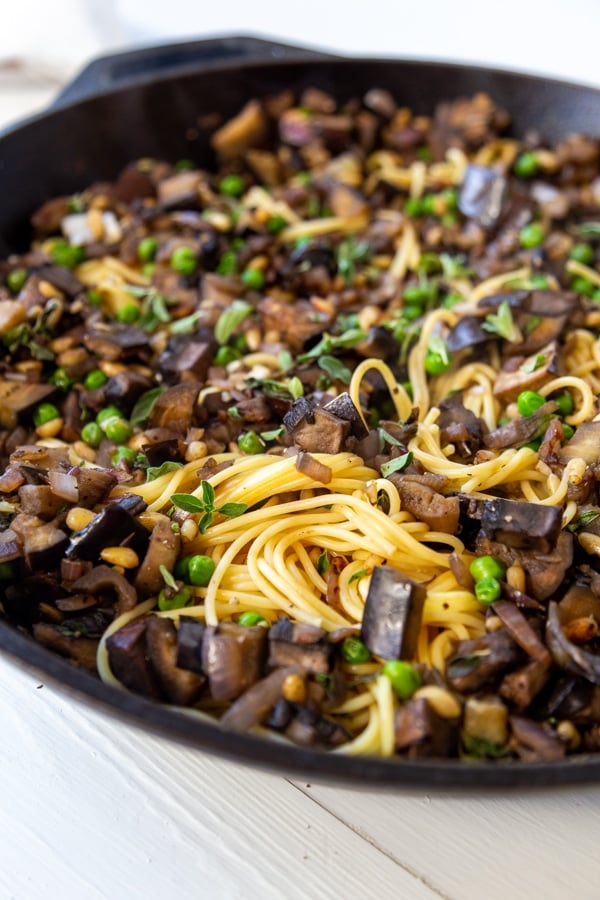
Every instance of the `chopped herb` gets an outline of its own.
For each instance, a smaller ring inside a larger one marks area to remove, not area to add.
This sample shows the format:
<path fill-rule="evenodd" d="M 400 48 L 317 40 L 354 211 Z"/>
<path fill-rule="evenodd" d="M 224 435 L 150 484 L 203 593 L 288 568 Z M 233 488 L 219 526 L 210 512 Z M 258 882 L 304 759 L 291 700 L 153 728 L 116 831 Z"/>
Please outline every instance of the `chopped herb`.
<path fill-rule="evenodd" d="M 481 655 L 476 653 L 456 657 L 447 665 L 446 676 L 450 679 L 461 678 L 469 674 L 479 667 L 481 663 Z"/>
<path fill-rule="evenodd" d="M 449 357 L 448 349 L 445 342 L 441 336 L 434 334 L 430 336 L 428 343 L 428 349 L 433 353 L 437 354 L 446 365 L 448 364 L 450 358 Z"/>
<path fill-rule="evenodd" d="M 352 328 L 344 332 L 340 336 L 335 336 L 325 333 L 319 342 L 307 352 L 298 357 L 298 362 L 305 362 L 314 359 L 318 359 L 320 356 L 330 354 L 333 350 L 349 349 L 359 344 L 367 338 L 366 332 L 360 329 Z"/>
<path fill-rule="evenodd" d="M 382 464 L 380 468 L 381 474 L 385 477 L 393 473 L 400 472 L 409 466 L 413 458 L 412 452 L 408 452 L 387 462 Z"/>
<path fill-rule="evenodd" d="M 517 343 L 522 339 L 518 328 L 514 322 L 511 309 L 508 301 L 502 301 L 499 306 L 496 314 L 493 313 L 486 316 L 482 328 L 490 333 L 495 334 L 513 343 Z"/>
<path fill-rule="evenodd" d="M 520 367 L 520 371 L 524 373 L 531 373 L 535 371 L 546 363 L 546 356 L 543 354 L 539 354 L 535 356 L 535 358 L 531 359 L 524 363 Z"/>
<path fill-rule="evenodd" d="M 445 278 L 450 279 L 454 279 L 464 277 L 469 277 L 473 274 L 473 270 L 466 266 L 462 256 L 453 256 L 444 253 L 440 255 L 440 260 L 443 272 Z"/>
<path fill-rule="evenodd" d="M 580 515 L 567 526 L 569 531 L 574 532 L 588 525 L 600 516 L 600 509 L 589 509 L 580 513 Z"/>
<path fill-rule="evenodd" d="M 177 584 L 173 575 L 162 563 L 159 567 L 160 574 L 161 574 L 166 585 L 174 590 L 177 590 Z"/>
<path fill-rule="evenodd" d="M 284 427 L 280 427 L 275 429 L 267 431 L 261 432 L 260 435 L 263 441 L 270 441 L 275 440 L 285 434 L 286 429 Z"/>
<path fill-rule="evenodd" d="M 538 326 L 542 320 L 540 316 L 536 315 L 531 315 L 526 321 L 523 329 L 526 336 L 530 335 Z"/>
<path fill-rule="evenodd" d="M 379 427 L 379 431 L 380 437 L 383 443 L 387 443 L 393 446 L 403 447 L 402 443 L 386 431 L 383 427 Z"/>
<path fill-rule="evenodd" d="M 575 228 L 576 232 L 580 235 L 586 237 L 600 237 L 600 222 L 595 222 L 591 221 L 589 222 L 582 223 Z"/>
<path fill-rule="evenodd" d="M 368 574 L 367 570 L 363 568 L 363 569 L 358 570 L 351 575 L 348 581 L 348 585 L 360 579 Z"/>
<path fill-rule="evenodd" d="M 318 366 L 326 372 L 332 379 L 341 381 L 346 384 L 350 383 L 352 375 L 351 371 L 339 360 L 336 357 L 325 355 L 319 358 L 317 362 Z"/>
<path fill-rule="evenodd" d="M 190 334 L 194 332 L 199 321 L 202 315 L 202 311 L 197 311 L 189 315 L 179 319 L 171 323 L 169 330 L 172 334 Z"/>
<path fill-rule="evenodd" d="M 142 299 L 140 315 L 137 324 L 147 332 L 152 332 L 157 328 L 160 323 L 169 323 L 171 318 L 167 307 L 177 304 L 177 301 L 162 294 L 154 287 L 142 287 L 130 285 L 126 287 L 127 292 Z"/>
<path fill-rule="evenodd" d="M 344 278 L 347 284 L 351 283 L 355 275 L 356 267 L 356 263 L 366 258 L 370 253 L 370 248 L 367 242 L 361 241 L 357 241 L 356 237 L 350 236 L 342 240 L 337 249 L 337 261 L 338 271 Z"/>
<path fill-rule="evenodd" d="M 287 350 L 282 350 L 278 355 L 278 363 L 280 371 L 284 373 L 288 371 L 292 367 L 293 363 L 293 358 L 291 353 Z"/>
<path fill-rule="evenodd" d="M 204 479 L 201 483 L 202 500 L 194 495 L 182 494 L 175 494 L 170 497 L 173 505 L 187 512 L 194 514 L 202 514 L 198 524 L 199 530 L 203 534 L 212 522 L 216 512 L 227 518 L 233 518 L 242 515 L 248 508 L 247 504 L 241 503 L 229 502 L 219 507 L 215 507 L 215 494 L 213 486 Z"/>
<path fill-rule="evenodd" d="M 147 468 L 146 473 L 146 480 L 149 482 L 182 468 L 184 464 L 173 461 L 165 461 L 159 466 L 152 466 Z"/>
<path fill-rule="evenodd" d="M 497 758 L 505 757 L 510 754 L 510 750 L 507 745 L 500 745 L 492 742 L 486 739 L 469 735 L 463 732 L 462 737 L 463 752 L 460 756 L 464 759 Z"/>
<path fill-rule="evenodd" d="M 324 549 L 317 559 L 317 570 L 320 575 L 325 574 L 328 570 L 330 565 L 329 560 L 328 551 Z"/>
<path fill-rule="evenodd" d="M 302 382 L 298 376 L 294 376 L 289 380 L 287 388 L 294 400 L 296 400 L 303 396 L 304 392 L 304 388 Z"/>
<path fill-rule="evenodd" d="M 142 425 L 149 417 L 159 396 L 164 392 L 165 388 L 161 387 L 157 387 L 147 391 L 139 397 L 133 408 L 130 418 L 130 423 L 132 427 Z"/>
<path fill-rule="evenodd" d="M 217 321 L 214 331 L 215 337 L 219 344 L 226 344 L 233 333 L 244 320 L 249 316 L 253 309 L 252 305 L 242 300 L 236 299 L 231 303 L 230 307 L 223 312 Z"/>

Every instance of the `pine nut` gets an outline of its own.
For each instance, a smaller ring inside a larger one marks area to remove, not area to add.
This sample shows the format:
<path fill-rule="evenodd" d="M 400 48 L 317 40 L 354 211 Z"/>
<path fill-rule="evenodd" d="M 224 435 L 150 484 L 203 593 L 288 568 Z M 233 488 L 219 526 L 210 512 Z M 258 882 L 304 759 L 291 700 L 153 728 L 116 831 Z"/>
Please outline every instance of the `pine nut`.
<path fill-rule="evenodd" d="M 189 462 L 203 458 L 207 455 L 207 446 L 205 442 L 197 440 L 196 441 L 192 441 L 188 444 L 185 456 L 186 461 Z"/>
<path fill-rule="evenodd" d="M 50 438 L 54 437 L 60 433 L 64 425 L 64 421 L 62 417 L 57 417 L 35 428 L 36 432 L 40 438 Z"/>
<path fill-rule="evenodd" d="M 289 674 L 284 680 L 282 686 L 282 695 L 287 701 L 295 703 L 303 703 L 306 698 L 306 686 L 305 681 L 300 674 Z"/>
<path fill-rule="evenodd" d="M 581 742 L 581 737 L 578 730 L 570 720 L 562 720 L 557 724 L 556 731 L 560 738 L 566 741 L 569 749 L 574 750 L 580 746 Z"/>
<path fill-rule="evenodd" d="M 86 527 L 95 515 L 92 511 L 82 507 L 73 507 L 67 512 L 66 521 L 67 526 L 71 531 L 76 532 Z"/>
<path fill-rule="evenodd" d="M 181 526 L 180 533 L 182 540 L 187 543 L 194 541 L 198 534 L 198 527 L 196 523 L 192 518 L 188 518 Z"/>
<path fill-rule="evenodd" d="M 128 547 L 115 546 L 105 548 L 101 551 L 100 556 L 104 561 L 114 566 L 122 567 L 124 569 L 136 568 L 139 564 L 139 558 L 136 552 L 132 549 Z"/>

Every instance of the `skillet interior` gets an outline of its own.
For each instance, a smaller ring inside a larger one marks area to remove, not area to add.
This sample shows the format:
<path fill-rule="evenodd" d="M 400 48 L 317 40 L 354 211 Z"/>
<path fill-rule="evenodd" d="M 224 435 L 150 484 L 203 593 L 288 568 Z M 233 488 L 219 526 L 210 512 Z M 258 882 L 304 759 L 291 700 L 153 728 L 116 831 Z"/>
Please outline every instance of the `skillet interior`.
<path fill-rule="evenodd" d="M 77 191 L 92 181 L 112 177 L 128 161 L 144 155 L 172 159 L 191 156 L 202 167 L 212 163 L 208 140 L 213 125 L 203 124 L 202 118 L 217 111 L 225 118 L 235 113 L 249 97 L 267 95 L 288 87 L 296 92 L 313 84 L 344 100 L 377 85 L 391 90 L 401 103 L 425 114 L 440 100 L 485 91 L 512 112 L 512 132 L 519 135 L 534 125 L 553 141 L 572 131 L 600 133 L 600 91 L 541 78 L 481 68 L 410 61 L 328 60 L 235 65 L 172 77 L 146 78 L 134 86 L 105 92 L 83 101 L 40 115 L 0 138 L 0 254 L 26 247 L 29 237 L 28 214 L 49 197 Z M 186 713 L 181 713 L 108 686 L 79 670 L 6 624 L 0 621 L 0 647 L 43 676 L 108 711 L 168 736 L 226 757 L 309 777 L 340 780 L 356 784 L 496 785 L 551 784 L 597 779 L 600 775 L 600 756 L 584 755 L 553 763 L 465 763 L 451 760 L 409 761 L 339 756 L 225 732 Z"/>

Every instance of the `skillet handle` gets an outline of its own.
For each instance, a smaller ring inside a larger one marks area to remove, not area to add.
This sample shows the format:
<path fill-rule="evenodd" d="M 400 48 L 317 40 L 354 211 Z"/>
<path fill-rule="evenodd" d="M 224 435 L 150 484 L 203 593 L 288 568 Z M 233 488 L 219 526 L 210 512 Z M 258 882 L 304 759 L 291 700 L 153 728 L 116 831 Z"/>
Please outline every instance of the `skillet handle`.
<path fill-rule="evenodd" d="M 61 92 L 53 101 L 51 108 L 54 109 L 112 89 L 133 85 L 154 79 L 206 69 L 224 64 L 281 60 L 323 60 L 336 58 L 333 54 L 252 36 L 239 35 L 214 38 L 189 42 L 159 45 L 126 52 L 102 56 L 88 64 Z"/>

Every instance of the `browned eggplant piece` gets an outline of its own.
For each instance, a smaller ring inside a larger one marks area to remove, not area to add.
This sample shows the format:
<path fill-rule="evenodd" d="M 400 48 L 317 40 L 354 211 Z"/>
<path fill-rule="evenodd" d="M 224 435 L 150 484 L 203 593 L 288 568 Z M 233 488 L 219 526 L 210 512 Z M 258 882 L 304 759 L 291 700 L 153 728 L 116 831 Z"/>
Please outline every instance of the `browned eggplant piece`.
<path fill-rule="evenodd" d="M 124 415 L 129 416 L 135 403 L 141 395 L 152 388 L 153 384 L 150 378 L 128 368 L 111 376 L 103 387 L 105 403 L 114 404 Z"/>
<path fill-rule="evenodd" d="M 327 632 L 319 627 L 301 623 L 295 624 L 285 616 L 275 621 L 269 630 L 269 647 L 268 665 L 272 668 L 298 665 L 302 666 L 304 670 L 313 674 L 323 674 L 329 671 L 332 648 L 327 639 Z"/>
<path fill-rule="evenodd" d="M 366 600 L 361 628 L 361 638 L 373 655 L 383 659 L 413 659 L 416 654 L 417 644 L 426 592 L 422 586 L 414 582 L 401 572 L 388 566 L 374 566 Z"/>
<path fill-rule="evenodd" d="M 544 435 L 558 407 L 554 401 L 547 401 L 530 415 L 526 416 L 519 416 L 485 435 L 483 441 L 486 447 L 493 449 L 500 449 L 511 447 L 517 449 L 534 440 Z"/>
<path fill-rule="evenodd" d="M 327 411 L 340 419 L 350 422 L 350 434 L 359 440 L 367 436 L 368 432 L 361 414 L 352 400 L 348 392 L 343 392 L 322 407 Z"/>
<path fill-rule="evenodd" d="M 37 273 L 41 279 L 48 282 L 71 298 L 75 298 L 85 290 L 85 286 L 77 277 L 73 271 L 64 266 L 49 264 L 45 264 L 37 269 Z"/>
<path fill-rule="evenodd" d="M 36 641 L 70 660 L 85 669 L 95 672 L 98 640 L 79 635 L 65 633 L 61 626 L 43 622 L 33 624 L 33 634 Z"/>
<path fill-rule="evenodd" d="M 469 315 L 460 318 L 459 320 L 449 333 L 446 342 L 448 349 L 453 353 L 467 348 L 485 344 L 494 338 L 494 336 L 482 328 L 483 318 L 473 315 Z"/>
<path fill-rule="evenodd" d="M 170 619 L 156 616 L 150 616 L 147 621 L 146 634 L 146 651 L 157 678 L 163 694 L 169 702 L 184 706 L 192 705 L 199 697 L 206 679 L 196 673 L 177 667 L 177 630 L 174 624 Z"/>
<path fill-rule="evenodd" d="M 362 358 L 373 358 L 394 361 L 398 358 L 400 351 L 400 345 L 397 339 L 386 329 L 381 326 L 371 326 L 368 331 L 366 339 L 356 346 L 356 351 Z"/>
<path fill-rule="evenodd" d="M 21 558 L 23 554 L 21 540 L 13 529 L 8 528 L 0 533 L 0 564 L 10 562 Z"/>
<path fill-rule="evenodd" d="M 539 351 L 525 359 L 519 368 L 504 368 L 497 376 L 493 389 L 494 396 L 506 402 L 515 401 L 523 390 L 536 390 L 546 382 L 553 375 L 558 375 L 558 348 L 556 342 L 552 342 Z"/>
<path fill-rule="evenodd" d="M 28 566 L 33 572 L 51 569 L 58 565 L 68 546 L 68 539 L 66 534 L 52 522 L 35 526 L 25 530 L 22 535 L 24 553 Z"/>
<path fill-rule="evenodd" d="M 512 732 L 510 745 L 520 758 L 526 761 L 539 761 L 552 762 L 562 759 L 566 754 L 566 745 L 550 726 L 519 716 L 514 715 L 509 718 Z"/>
<path fill-rule="evenodd" d="M 208 678 L 211 696 L 217 703 L 235 699 L 260 678 L 266 648 L 267 630 L 261 626 L 244 626 L 224 621 L 216 628 L 206 628 L 202 648 L 202 667 Z"/>
<path fill-rule="evenodd" d="M 53 493 L 51 487 L 44 485 L 23 485 L 19 490 L 19 496 L 20 508 L 23 513 L 35 516 L 39 516 L 44 519 L 51 519 L 56 515 L 59 509 L 64 503 L 63 498 Z"/>
<path fill-rule="evenodd" d="M 425 522 L 434 531 L 438 531 L 455 535 L 458 529 L 460 513 L 460 502 L 457 496 L 446 497 L 432 488 L 413 479 L 409 476 L 404 477 L 400 475 L 396 477 L 392 475 L 390 478 L 398 489 L 402 503 L 402 507 L 419 521 Z"/>
<path fill-rule="evenodd" d="M 107 497 L 109 493 L 116 484 L 117 480 L 113 472 L 99 468 L 80 468 L 78 467 L 71 470 L 77 482 L 79 492 L 78 505 L 86 508 L 91 509 Z"/>
<path fill-rule="evenodd" d="M 202 666 L 202 645 L 206 629 L 204 622 L 191 616 L 180 615 L 177 632 L 177 667 L 200 674 L 204 674 Z"/>
<path fill-rule="evenodd" d="M 459 641 L 446 664 L 446 677 L 453 688 L 461 692 L 472 692 L 493 684 L 497 677 L 523 661 L 523 653 L 506 628 L 503 627 L 479 638 Z"/>
<path fill-rule="evenodd" d="M 144 351 L 150 351 L 148 335 L 142 329 L 132 325 L 123 324 L 118 322 L 96 322 L 84 336 L 84 343 L 87 349 L 101 358 L 111 361 L 126 359 L 137 356 Z"/>
<path fill-rule="evenodd" d="M 195 421 L 195 412 L 198 395 L 202 386 L 199 382 L 186 382 L 169 388 L 158 397 L 153 406 L 148 423 L 148 428 L 166 428 L 184 436 L 189 428 Z"/>
<path fill-rule="evenodd" d="M 113 591 L 117 598 L 117 616 L 132 609 L 138 604 L 137 595 L 132 585 L 115 569 L 106 565 L 98 565 L 72 584 L 71 589 L 76 592 L 80 591 L 94 594 L 98 592 Z"/>
<path fill-rule="evenodd" d="M 311 454 L 301 450 L 296 454 L 296 469 L 306 475 L 313 480 L 323 484 L 329 484 L 333 476 L 332 469 L 319 461 Z"/>
<path fill-rule="evenodd" d="M 467 166 L 459 194 L 458 203 L 460 211 L 486 229 L 490 229 L 496 226 L 502 216 L 507 195 L 507 184 L 506 177 L 494 169 L 489 167 L 475 164 L 471 164 Z"/>
<path fill-rule="evenodd" d="M 506 600 L 499 600 L 492 604 L 493 611 L 501 620 L 517 644 L 532 658 L 547 668 L 551 663 L 551 655 L 534 628 L 519 609 L 512 603 Z"/>
<path fill-rule="evenodd" d="M 306 674 L 301 666 L 289 666 L 276 669 L 264 678 L 260 679 L 239 696 L 227 711 L 222 716 L 220 722 L 224 728 L 240 732 L 244 732 L 265 721 L 278 701 L 283 698 L 283 686 L 287 678 Z"/>
<path fill-rule="evenodd" d="M 0 379 L 0 428 L 11 429 L 15 427 L 20 416 L 28 413 L 43 401 L 47 399 L 58 390 L 54 385 L 25 383 Z"/>
<path fill-rule="evenodd" d="M 455 394 L 441 400 L 439 405 L 440 415 L 436 423 L 440 429 L 442 443 L 451 443 L 455 446 L 457 454 L 462 458 L 468 458 L 475 454 L 480 448 L 486 429 L 482 420 L 464 406 L 461 395 Z"/>
<path fill-rule="evenodd" d="M 159 370 L 168 381 L 180 380 L 193 381 L 203 381 L 206 377 L 209 367 L 212 363 L 216 347 L 214 340 L 205 340 L 189 335 L 174 335 L 169 340 L 166 348 L 159 358 L 158 363 Z"/>
<path fill-rule="evenodd" d="M 128 689 L 147 697 L 160 700 L 161 695 L 156 676 L 150 664 L 146 649 L 146 630 L 149 618 L 145 617 L 131 622 L 108 637 L 106 641 L 110 668 L 115 677 Z"/>
<path fill-rule="evenodd" d="M 320 714 L 313 708 L 302 705 L 296 705 L 294 714 L 285 730 L 285 735 L 296 744 L 303 746 L 318 746 L 324 748 L 339 746 L 347 742 L 350 737 L 349 733 L 338 724 Z"/>
<path fill-rule="evenodd" d="M 548 681 L 550 673 L 550 665 L 533 659 L 524 666 L 504 676 L 499 689 L 500 696 L 511 704 L 517 711 L 522 712 L 529 707 L 542 690 Z"/>
<path fill-rule="evenodd" d="M 589 651 L 569 640 L 564 631 L 560 616 L 559 604 L 551 601 L 548 608 L 548 613 L 545 636 L 548 647 L 556 664 L 563 669 L 585 678 L 594 684 L 600 685 L 600 655 Z"/>
<path fill-rule="evenodd" d="M 600 421 L 589 421 L 578 426 L 574 434 L 567 443 L 563 446 L 558 455 L 561 462 L 566 463 L 570 460 L 576 458 L 581 458 L 589 465 L 594 465 L 598 463 L 600 459 Z"/>
<path fill-rule="evenodd" d="M 448 757 L 455 756 L 458 750 L 459 718 L 449 719 L 438 715 L 426 698 L 414 698 L 400 705 L 395 714 L 394 722 L 395 742 L 396 749 L 411 758 L 438 756 Z"/>
<path fill-rule="evenodd" d="M 496 557 L 508 567 L 517 561 L 522 565 L 526 575 L 526 594 L 536 601 L 544 601 L 553 595 L 560 587 L 573 560 L 573 536 L 570 532 L 562 531 L 559 535 L 556 545 L 551 551 L 545 553 L 534 549 L 523 550 L 510 547 L 503 543 L 490 541 L 481 530 L 475 542 L 476 555 L 491 555 Z M 527 602 L 520 602 L 521 607 L 532 606 Z M 521 594 L 521 600 L 526 599 Z"/>
<path fill-rule="evenodd" d="M 135 517 L 129 509 L 133 503 L 124 496 L 120 501 L 110 503 L 90 521 L 88 525 L 71 536 L 65 556 L 96 561 L 102 549 L 108 546 L 129 546 L 140 556 L 144 556 L 151 534 Z M 133 508 L 137 514 L 145 509 L 146 504 L 134 495 Z"/>
<path fill-rule="evenodd" d="M 248 102 L 238 114 L 223 125 L 214 133 L 211 139 L 211 143 L 218 156 L 225 161 L 241 155 L 250 148 L 260 147 L 267 134 L 268 122 L 264 111 L 260 102 L 254 99 Z"/>
<path fill-rule="evenodd" d="M 160 570 L 163 565 L 168 572 L 172 572 L 179 553 L 181 541 L 179 534 L 173 531 L 170 520 L 160 519 L 153 528 L 146 553 L 137 572 L 134 583 L 137 591 L 144 596 L 151 596 L 158 593 L 164 585 L 164 580 Z"/>
<path fill-rule="evenodd" d="M 483 501 L 481 519 L 481 528 L 491 540 L 513 548 L 537 550 L 542 553 L 548 553 L 555 547 L 561 530 L 562 520 L 562 511 L 559 507 L 543 506 L 539 504 L 498 498 Z"/>
<path fill-rule="evenodd" d="M 323 407 L 310 407 L 298 422 L 298 409 L 295 403 L 289 413 L 284 416 L 283 422 L 294 445 L 307 452 L 339 453 L 342 449 L 351 427 L 350 422 L 335 415 L 328 411 Z M 303 403 L 299 408 L 304 411 L 306 408 Z"/>

